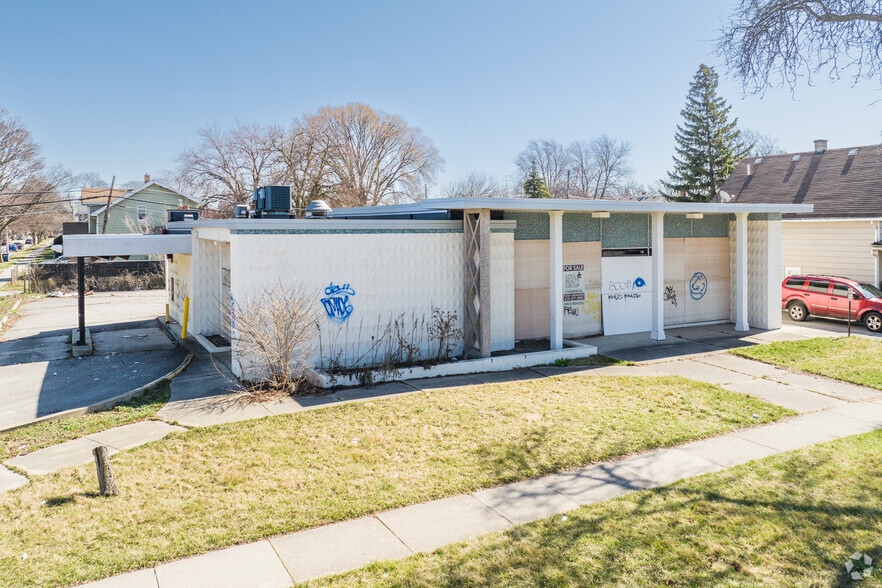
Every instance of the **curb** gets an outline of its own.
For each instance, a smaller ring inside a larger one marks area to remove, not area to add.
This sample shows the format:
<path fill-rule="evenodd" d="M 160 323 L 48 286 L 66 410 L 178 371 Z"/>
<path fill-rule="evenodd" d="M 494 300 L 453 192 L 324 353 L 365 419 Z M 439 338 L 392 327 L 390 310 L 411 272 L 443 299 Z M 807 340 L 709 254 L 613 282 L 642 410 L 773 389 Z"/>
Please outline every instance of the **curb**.
<path fill-rule="evenodd" d="M 0 433 L 17 429 L 36 424 L 54 421 L 64 418 L 78 416 L 111 408 L 115 405 L 140 395 L 166 380 L 170 380 L 186 369 L 194 357 L 193 353 L 189 353 L 175 369 L 160 377 L 140 387 L 115 397 L 89 406 L 70 409 L 26 422 L 0 428 Z"/>
<path fill-rule="evenodd" d="M 11 316 L 12 316 L 21 305 L 24 299 L 19 299 L 10 309 L 0 320 L 0 329 L 2 329 Z"/>

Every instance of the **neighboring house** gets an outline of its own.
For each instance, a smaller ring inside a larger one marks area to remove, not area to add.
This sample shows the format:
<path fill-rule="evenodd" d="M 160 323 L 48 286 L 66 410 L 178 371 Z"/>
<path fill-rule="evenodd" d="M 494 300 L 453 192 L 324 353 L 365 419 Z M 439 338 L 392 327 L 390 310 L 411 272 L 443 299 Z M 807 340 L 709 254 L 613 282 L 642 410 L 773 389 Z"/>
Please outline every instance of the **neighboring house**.
<path fill-rule="evenodd" d="M 82 188 L 80 202 L 75 208 L 74 212 L 76 221 L 84 222 L 90 221 L 90 226 L 90 232 L 94 232 L 94 220 L 90 220 L 91 213 L 106 206 L 109 188 Z M 123 188 L 113 189 L 113 200 L 125 196 L 129 190 Z"/>
<path fill-rule="evenodd" d="M 145 185 L 133 190 L 114 189 L 111 198 L 110 211 L 105 232 L 111 234 L 120 234 L 142 232 L 156 232 L 164 226 L 167 220 L 167 210 L 185 206 L 195 208 L 199 206 L 196 200 L 150 180 L 149 176 L 145 176 Z M 101 233 L 107 208 L 108 189 L 83 189 L 81 195 L 81 203 L 88 208 L 89 233 Z"/>
<path fill-rule="evenodd" d="M 723 186 L 715 201 L 745 204 L 814 204 L 814 212 L 809 214 L 784 214 L 782 220 L 782 248 L 784 276 L 799 273 L 836 275 L 879 285 L 882 278 L 882 158 L 882 144 L 840 149 L 827 149 L 827 140 L 817 140 L 813 151 L 742 159 Z"/>

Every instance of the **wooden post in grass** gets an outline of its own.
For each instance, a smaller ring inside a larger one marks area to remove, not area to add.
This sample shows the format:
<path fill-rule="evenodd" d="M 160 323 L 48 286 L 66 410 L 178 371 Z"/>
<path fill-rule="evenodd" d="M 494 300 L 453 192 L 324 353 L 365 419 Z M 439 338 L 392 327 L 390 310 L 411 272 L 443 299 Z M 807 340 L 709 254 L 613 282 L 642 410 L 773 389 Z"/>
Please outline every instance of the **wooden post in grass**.
<path fill-rule="evenodd" d="M 113 496 L 118 495 L 119 491 L 116 485 L 109 458 L 107 447 L 104 445 L 100 445 L 92 450 L 95 457 L 100 494 L 107 496 Z"/>

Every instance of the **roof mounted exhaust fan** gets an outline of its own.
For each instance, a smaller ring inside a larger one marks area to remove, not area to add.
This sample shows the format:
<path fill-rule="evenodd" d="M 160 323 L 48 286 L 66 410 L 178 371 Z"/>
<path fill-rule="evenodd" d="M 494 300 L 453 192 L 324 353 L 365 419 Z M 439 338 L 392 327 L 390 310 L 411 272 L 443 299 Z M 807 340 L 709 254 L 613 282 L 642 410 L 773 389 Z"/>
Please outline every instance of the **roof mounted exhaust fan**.
<path fill-rule="evenodd" d="M 308 206 L 305 211 L 307 218 L 325 218 L 333 209 L 323 200 L 313 200 Z"/>

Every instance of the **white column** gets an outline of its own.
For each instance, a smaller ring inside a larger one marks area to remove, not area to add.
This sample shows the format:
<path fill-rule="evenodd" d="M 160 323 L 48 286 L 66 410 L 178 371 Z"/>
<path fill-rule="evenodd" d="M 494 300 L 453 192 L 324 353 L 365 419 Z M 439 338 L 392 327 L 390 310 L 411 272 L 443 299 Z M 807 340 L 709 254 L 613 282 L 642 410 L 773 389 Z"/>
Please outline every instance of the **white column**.
<path fill-rule="evenodd" d="M 874 260 L 874 285 L 879 288 L 882 283 L 882 266 L 882 255 L 879 250 L 873 250 Z"/>
<path fill-rule="evenodd" d="M 664 301 L 663 297 L 664 283 L 664 212 L 652 212 L 651 216 L 652 250 L 652 314 L 651 339 L 659 341 L 665 340 L 664 323 Z"/>
<path fill-rule="evenodd" d="M 550 257 L 550 350 L 556 350 L 563 349 L 563 278 L 562 215 L 562 211 L 550 211 L 550 233 L 549 237 Z"/>
<path fill-rule="evenodd" d="M 743 332 L 749 331 L 748 316 L 748 249 L 747 238 L 748 213 L 736 213 L 736 270 L 735 275 L 736 285 L 735 330 Z"/>

